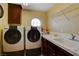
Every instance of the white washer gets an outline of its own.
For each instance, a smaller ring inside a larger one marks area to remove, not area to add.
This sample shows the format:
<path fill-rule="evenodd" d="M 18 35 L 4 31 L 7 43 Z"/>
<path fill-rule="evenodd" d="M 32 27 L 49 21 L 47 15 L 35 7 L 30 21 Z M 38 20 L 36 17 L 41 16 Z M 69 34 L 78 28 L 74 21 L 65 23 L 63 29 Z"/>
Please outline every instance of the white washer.
<path fill-rule="evenodd" d="M 17 29 L 18 30 L 13 30 L 13 31 L 9 29 L 9 27 L 4 28 L 3 31 L 3 52 L 14 52 L 24 50 L 24 31 L 22 27 L 18 26 Z M 17 31 L 18 34 L 16 34 Z M 12 34 L 12 35 L 11 36 L 11 34 Z M 19 38 L 19 39 L 18 40 L 18 38 Z"/>
<path fill-rule="evenodd" d="M 40 38 L 33 42 L 28 39 L 28 34 L 31 29 L 31 27 L 26 27 L 25 29 L 25 33 L 26 45 L 25 44 L 27 50 L 28 49 L 34 49 L 42 47 L 41 46 L 41 28 L 37 28 L 40 34 Z M 33 37 L 32 40 L 34 40 Z M 33 36 L 33 35 L 32 34 L 32 36 Z M 30 35 L 30 37 L 31 37 L 31 36 Z"/>

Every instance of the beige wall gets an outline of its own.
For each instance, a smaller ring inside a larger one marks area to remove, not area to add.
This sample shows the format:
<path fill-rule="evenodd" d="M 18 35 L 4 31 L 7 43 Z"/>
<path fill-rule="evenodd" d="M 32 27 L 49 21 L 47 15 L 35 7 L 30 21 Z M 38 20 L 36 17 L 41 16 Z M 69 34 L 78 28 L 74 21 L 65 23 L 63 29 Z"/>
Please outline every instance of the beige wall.
<path fill-rule="evenodd" d="M 8 11 L 8 4 L 2 4 L 1 2 L 0 6 L 1 4 L 4 10 L 4 14 L 2 18 L 0 18 L 0 38 L 1 38 L 1 30 L 4 26 L 8 25 L 7 21 Z M 1 45 L 0 47 L 0 55 L 1 53 Z M 0 39 L 0 43 L 1 43 L 1 39 Z"/>
<path fill-rule="evenodd" d="M 4 14 L 2 18 L 0 18 L 0 28 L 4 28 L 3 27 L 8 25 L 8 20 L 7 22 L 8 18 L 8 4 L 2 3 L 4 4 L 1 4 L 4 10 Z"/>
<path fill-rule="evenodd" d="M 45 12 L 36 11 L 24 10 L 22 12 L 22 21 L 21 19 L 22 23 L 21 22 L 22 26 L 31 26 L 31 21 L 34 17 L 39 18 L 42 23 L 42 27 L 46 27 L 47 26 L 46 21 L 47 21 L 46 14 Z"/>

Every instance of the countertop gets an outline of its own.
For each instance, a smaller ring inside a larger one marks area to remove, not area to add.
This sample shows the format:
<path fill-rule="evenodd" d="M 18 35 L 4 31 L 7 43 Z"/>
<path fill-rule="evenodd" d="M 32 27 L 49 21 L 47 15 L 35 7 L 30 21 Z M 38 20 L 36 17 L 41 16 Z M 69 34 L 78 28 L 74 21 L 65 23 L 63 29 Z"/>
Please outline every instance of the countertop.
<path fill-rule="evenodd" d="M 56 37 L 52 34 L 46 34 L 42 36 L 52 43 L 58 46 L 68 52 L 75 56 L 79 56 L 79 42 L 72 40 L 68 39 L 64 39 L 57 37 Z"/>

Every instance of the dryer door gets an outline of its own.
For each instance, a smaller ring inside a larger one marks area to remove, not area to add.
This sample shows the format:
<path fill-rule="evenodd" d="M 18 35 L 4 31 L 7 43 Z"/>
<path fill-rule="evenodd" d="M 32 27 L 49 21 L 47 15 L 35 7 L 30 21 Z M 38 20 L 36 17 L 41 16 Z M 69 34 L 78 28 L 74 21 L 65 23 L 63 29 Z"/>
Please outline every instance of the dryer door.
<path fill-rule="evenodd" d="M 5 32 L 4 36 L 4 40 L 9 44 L 15 44 L 20 41 L 21 37 L 21 33 L 16 29 L 9 29 L 9 30 Z"/>
<path fill-rule="evenodd" d="M 36 42 L 40 39 L 40 35 L 41 36 L 39 31 L 36 29 L 32 29 L 27 33 L 27 37 L 30 42 Z"/>

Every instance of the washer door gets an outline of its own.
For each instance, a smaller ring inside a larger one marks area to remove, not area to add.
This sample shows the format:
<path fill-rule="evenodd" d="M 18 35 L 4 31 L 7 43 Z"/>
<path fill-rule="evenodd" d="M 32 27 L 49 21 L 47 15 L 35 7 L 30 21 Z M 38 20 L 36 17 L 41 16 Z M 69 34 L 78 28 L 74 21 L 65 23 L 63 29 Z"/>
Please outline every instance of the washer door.
<path fill-rule="evenodd" d="M 40 38 L 40 32 L 38 30 L 32 29 L 27 33 L 27 37 L 30 42 L 37 42 Z"/>
<path fill-rule="evenodd" d="M 14 44 L 20 41 L 21 37 L 21 33 L 16 29 L 10 29 L 6 32 L 5 32 L 4 36 L 4 40 L 8 43 L 10 44 Z"/>

